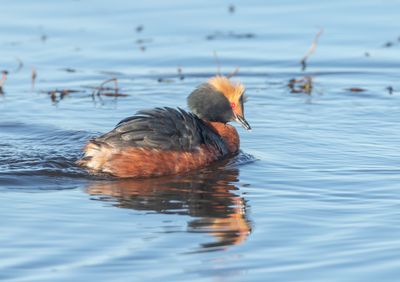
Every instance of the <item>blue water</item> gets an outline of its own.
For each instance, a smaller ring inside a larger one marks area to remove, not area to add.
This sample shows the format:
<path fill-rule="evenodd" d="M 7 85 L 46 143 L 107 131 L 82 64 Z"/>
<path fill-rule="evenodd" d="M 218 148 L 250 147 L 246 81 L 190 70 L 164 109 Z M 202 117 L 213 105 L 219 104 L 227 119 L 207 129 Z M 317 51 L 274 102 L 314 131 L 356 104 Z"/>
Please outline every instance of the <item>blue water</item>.
<path fill-rule="evenodd" d="M 142 4 L 135 1 L 23 1 L 3 2 L 0 20 L 0 69 L 9 71 L 0 100 L 0 280 L 15 281 L 397 281 L 400 274 L 400 193 L 399 79 L 400 59 L 400 1 L 268 1 L 148 1 Z M 219 72 L 228 74 L 238 67 L 239 71 L 232 80 L 240 80 L 247 88 L 246 117 L 254 130 L 250 133 L 238 127 L 242 151 L 237 157 L 202 170 L 184 175 L 143 180 L 119 180 L 91 176 L 74 165 L 85 142 L 92 137 L 111 130 L 117 122 L 141 109 L 162 106 L 185 107 L 185 97 L 199 84 Z M 113 97 L 114 89 L 101 90 L 101 95 L 92 95 L 96 87 L 110 78 L 118 78 L 119 93 L 128 96 Z M 323 29 L 316 51 L 309 57 L 304 72 L 299 64 L 319 29 Z M 79 91 L 64 95 L 49 92 L 64 89 Z M 288 85 L 292 78 L 298 80 L 292 90 Z M 32 68 L 37 75 L 32 86 Z M 304 84 L 307 79 L 312 81 L 312 88 Z"/>

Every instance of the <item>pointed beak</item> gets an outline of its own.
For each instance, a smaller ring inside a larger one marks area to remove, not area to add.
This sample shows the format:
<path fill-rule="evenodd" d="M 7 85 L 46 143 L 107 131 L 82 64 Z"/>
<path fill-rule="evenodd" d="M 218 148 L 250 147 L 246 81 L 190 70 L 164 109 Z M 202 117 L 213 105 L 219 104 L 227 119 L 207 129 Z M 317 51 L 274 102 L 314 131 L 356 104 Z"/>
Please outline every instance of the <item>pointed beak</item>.
<path fill-rule="evenodd" d="M 244 117 L 239 115 L 235 114 L 235 121 L 241 124 L 243 128 L 244 128 L 249 131 L 251 131 L 251 127 L 247 121 L 246 121 Z"/>

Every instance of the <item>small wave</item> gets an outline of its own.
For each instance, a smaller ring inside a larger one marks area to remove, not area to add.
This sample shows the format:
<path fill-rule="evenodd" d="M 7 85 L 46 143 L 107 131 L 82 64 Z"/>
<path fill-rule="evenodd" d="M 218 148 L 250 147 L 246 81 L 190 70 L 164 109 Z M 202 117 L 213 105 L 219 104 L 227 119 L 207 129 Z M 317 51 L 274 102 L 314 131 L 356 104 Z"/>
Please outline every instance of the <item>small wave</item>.
<path fill-rule="evenodd" d="M 240 150 L 239 154 L 238 154 L 232 158 L 229 158 L 225 164 L 223 165 L 227 168 L 236 168 L 236 167 L 252 163 L 257 161 L 257 158 L 250 154 L 246 153 L 241 150 Z"/>
<path fill-rule="evenodd" d="M 81 149 L 84 143 L 96 134 L 83 131 L 64 130 L 50 126 L 12 122 L 0 123 L 0 130 L 3 137 L 0 141 L 1 154 L 0 155 L 0 185 L 5 186 L 29 186 L 29 184 L 36 186 L 41 183 L 51 183 L 57 178 L 61 178 L 76 179 L 81 178 L 86 180 L 93 179 L 104 179 L 104 176 L 91 176 L 87 172 L 76 165 L 75 161 L 81 157 Z M 235 169 L 240 166 L 253 162 L 257 160 L 254 156 L 241 151 L 235 157 L 226 159 L 216 163 L 211 166 L 199 171 L 198 173 L 207 173 L 212 170 L 225 171 Z"/>
<path fill-rule="evenodd" d="M 75 162 L 81 154 L 80 150 L 86 140 L 90 138 L 92 134 L 82 131 L 64 130 L 43 125 L 28 124 L 13 122 L 0 123 L 1 138 L 0 143 L 1 152 L 0 157 L 0 177 L 2 177 L 1 184 L 9 184 L 16 183 L 21 176 L 69 177 L 74 178 L 84 177 L 88 174 L 76 166 Z"/>

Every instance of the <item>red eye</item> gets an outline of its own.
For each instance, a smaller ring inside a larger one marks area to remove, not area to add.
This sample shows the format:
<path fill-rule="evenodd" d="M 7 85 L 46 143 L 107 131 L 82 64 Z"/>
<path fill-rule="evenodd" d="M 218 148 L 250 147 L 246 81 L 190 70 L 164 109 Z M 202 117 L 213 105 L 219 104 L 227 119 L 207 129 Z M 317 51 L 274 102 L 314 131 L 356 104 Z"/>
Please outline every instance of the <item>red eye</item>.
<path fill-rule="evenodd" d="M 231 108 L 234 109 L 235 109 L 236 105 L 236 104 L 232 102 L 231 104 Z"/>

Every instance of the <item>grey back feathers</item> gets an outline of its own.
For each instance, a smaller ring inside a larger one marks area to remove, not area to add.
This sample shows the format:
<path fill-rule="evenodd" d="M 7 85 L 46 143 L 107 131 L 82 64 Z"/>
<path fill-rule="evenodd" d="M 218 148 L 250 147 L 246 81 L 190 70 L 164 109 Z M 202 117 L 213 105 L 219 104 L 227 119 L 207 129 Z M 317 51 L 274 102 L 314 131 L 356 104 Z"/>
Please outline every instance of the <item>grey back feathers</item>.
<path fill-rule="evenodd" d="M 222 93 L 218 91 L 211 85 L 207 83 L 204 83 L 194 90 L 189 96 L 187 101 L 189 107 L 191 111 L 201 118 L 210 121 L 214 121 L 226 123 L 233 119 L 233 113 L 228 100 Z"/>
<path fill-rule="evenodd" d="M 166 150 L 187 151 L 192 151 L 198 149 L 200 145 L 204 144 L 213 146 L 223 154 L 227 153 L 227 146 L 221 137 L 217 134 L 203 121 L 193 114 L 180 109 L 174 109 L 166 107 L 140 111 L 136 115 L 127 118 L 119 122 L 115 129 L 93 140 L 96 142 L 104 142 L 110 145 L 137 147 Z"/>

